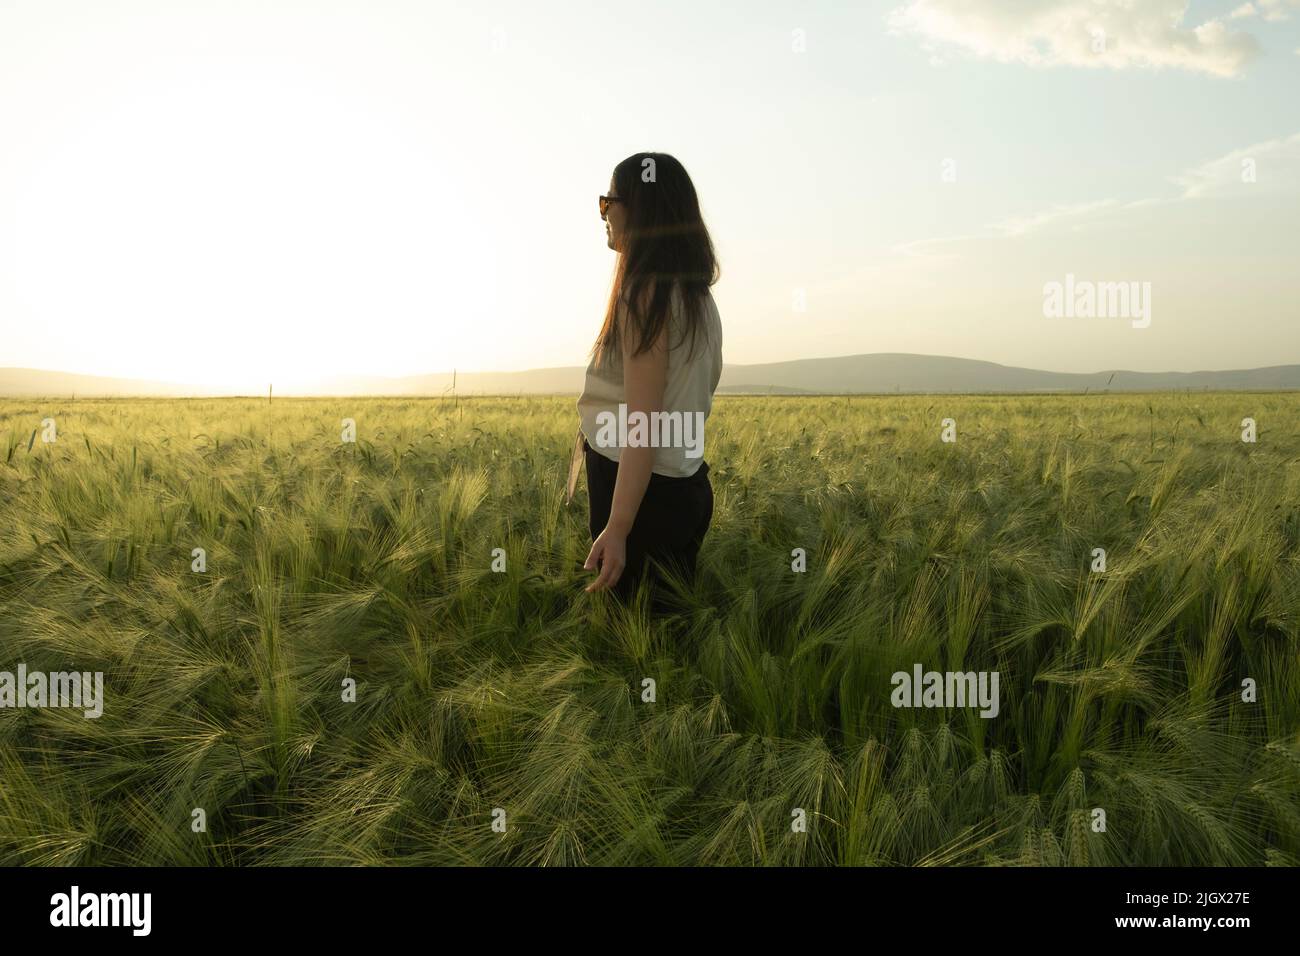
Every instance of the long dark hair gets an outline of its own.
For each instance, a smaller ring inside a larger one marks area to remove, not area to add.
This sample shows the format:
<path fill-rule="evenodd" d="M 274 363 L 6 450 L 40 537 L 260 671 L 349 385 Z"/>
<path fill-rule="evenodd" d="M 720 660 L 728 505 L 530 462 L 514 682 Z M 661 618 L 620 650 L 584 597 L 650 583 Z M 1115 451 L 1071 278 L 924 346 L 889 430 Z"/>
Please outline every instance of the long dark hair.
<path fill-rule="evenodd" d="M 669 321 L 674 288 L 680 291 L 684 308 L 685 332 L 691 339 L 690 354 L 694 354 L 696 337 L 704 325 L 704 296 L 719 277 L 720 272 L 712 242 L 703 221 L 695 188 L 683 165 L 668 153 L 642 152 L 627 157 L 614 168 L 613 183 L 625 213 L 622 239 L 603 325 L 591 352 L 601 366 L 621 354 L 619 311 L 625 314 L 627 331 L 635 345 L 631 354 L 647 352 Z"/>

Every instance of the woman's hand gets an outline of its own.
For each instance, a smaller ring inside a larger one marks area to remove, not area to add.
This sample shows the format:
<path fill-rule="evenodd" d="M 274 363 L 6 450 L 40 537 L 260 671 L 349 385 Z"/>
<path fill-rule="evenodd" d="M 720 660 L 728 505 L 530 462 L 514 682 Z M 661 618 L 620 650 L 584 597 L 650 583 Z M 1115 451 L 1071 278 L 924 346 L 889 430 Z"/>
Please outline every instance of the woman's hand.
<path fill-rule="evenodd" d="M 584 565 L 585 570 L 594 571 L 599 563 L 600 574 L 595 580 L 583 590 L 588 593 L 609 589 L 615 586 L 622 574 L 626 564 L 626 543 L 627 533 L 607 525 L 594 542 Z"/>

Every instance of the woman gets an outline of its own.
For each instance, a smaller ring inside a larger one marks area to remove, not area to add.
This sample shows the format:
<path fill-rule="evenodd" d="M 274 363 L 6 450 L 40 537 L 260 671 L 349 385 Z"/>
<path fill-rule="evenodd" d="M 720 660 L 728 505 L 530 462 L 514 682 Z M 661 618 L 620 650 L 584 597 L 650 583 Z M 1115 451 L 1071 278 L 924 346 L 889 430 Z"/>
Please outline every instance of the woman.
<path fill-rule="evenodd" d="M 661 153 L 636 153 L 616 165 L 607 195 L 600 197 L 600 214 L 606 223 L 607 245 L 618 254 L 605 320 L 595 343 L 578 407 L 581 422 L 570 480 L 571 495 L 580 455 L 585 461 L 590 504 L 589 530 L 594 541 L 584 567 L 599 574 L 585 591 L 611 590 L 624 601 L 631 597 L 644 576 L 654 585 L 660 570 L 671 568 L 687 582 L 694 576 L 698 552 L 713 515 L 713 494 L 703 453 L 703 424 L 709 414 L 722 367 L 720 317 L 710 289 L 719 276 L 713 245 L 701 216 L 697 195 L 687 172 L 674 157 Z M 651 423 L 648 431 L 633 427 L 639 412 Z M 667 607 L 657 592 L 652 607 L 657 612 Z M 611 425 L 625 420 L 626 430 Z"/>

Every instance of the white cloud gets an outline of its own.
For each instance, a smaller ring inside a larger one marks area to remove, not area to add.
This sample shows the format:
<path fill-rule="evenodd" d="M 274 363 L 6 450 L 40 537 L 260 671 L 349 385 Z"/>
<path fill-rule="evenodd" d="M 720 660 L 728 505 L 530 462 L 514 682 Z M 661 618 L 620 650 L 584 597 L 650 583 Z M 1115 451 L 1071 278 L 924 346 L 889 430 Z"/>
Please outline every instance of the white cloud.
<path fill-rule="evenodd" d="M 1247 2 L 1233 10 L 1228 17 L 1232 19 L 1239 19 L 1260 16 L 1265 20 L 1271 22 L 1279 22 L 1289 19 L 1287 8 L 1300 7 L 1300 0 L 1257 0 L 1258 6 L 1253 2 Z"/>
<path fill-rule="evenodd" d="M 1235 76 L 1259 50 L 1254 37 L 1229 26 L 1222 19 L 1212 18 L 1192 27 L 1185 24 L 1188 0 L 1036 0 L 1033 4 L 1003 0 L 909 0 L 887 17 L 893 34 L 917 36 L 926 52 L 936 56 L 955 51 L 998 61 L 1041 67 L 1062 65 L 1117 69 L 1140 68 L 1179 68 L 1221 77 Z M 1264 19 L 1285 18 L 1282 4 L 1292 5 L 1296 0 L 1257 0 Z"/>
<path fill-rule="evenodd" d="M 1168 206 L 1190 200 L 1209 198 L 1250 198 L 1262 196 L 1300 195 L 1300 132 L 1287 137 L 1263 142 L 1239 149 L 1190 169 L 1169 180 L 1182 189 L 1178 195 L 1123 201 L 1111 198 L 1084 202 L 1055 204 L 1033 215 L 1009 218 L 991 223 L 977 233 L 915 240 L 894 247 L 893 252 L 899 256 L 932 258 L 956 256 L 960 244 L 975 241 L 1019 238 L 1030 234 L 1064 230 L 1070 232 L 1111 224 L 1138 209 Z M 1254 181 L 1243 181 L 1244 161 L 1252 163 Z"/>
<path fill-rule="evenodd" d="M 1266 141 L 1232 151 L 1224 156 L 1197 166 L 1171 180 L 1183 188 L 1182 199 L 1288 193 L 1300 191 L 1300 132 L 1287 137 Z"/>
<path fill-rule="evenodd" d="M 1268 21 L 1275 22 L 1288 19 L 1287 7 L 1294 8 L 1300 7 L 1300 0 L 1258 0 L 1263 18 Z"/>
<path fill-rule="evenodd" d="M 997 236 L 1019 236 L 1062 221 L 1091 216 L 1103 212 L 1113 210 L 1122 205 L 1115 199 L 1105 199 L 1090 202 L 1067 204 L 1058 204 L 1031 216 L 1012 218 L 993 223 L 990 227 Z"/>
<path fill-rule="evenodd" d="M 960 245 L 968 242 L 1017 238 L 1053 227 L 1062 227 L 1073 230 L 1096 224 L 1105 218 L 1152 201 L 1142 200 L 1126 203 L 1111 198 L 1095 201 L 1054 205 L 1034 215 L 1006 219 L 991 223 L 972 234 L 935 237 L 915 240 L 895 246 L 892 251 L 897 255 L 908 257 L 940 258 L 958 255 Z"/>

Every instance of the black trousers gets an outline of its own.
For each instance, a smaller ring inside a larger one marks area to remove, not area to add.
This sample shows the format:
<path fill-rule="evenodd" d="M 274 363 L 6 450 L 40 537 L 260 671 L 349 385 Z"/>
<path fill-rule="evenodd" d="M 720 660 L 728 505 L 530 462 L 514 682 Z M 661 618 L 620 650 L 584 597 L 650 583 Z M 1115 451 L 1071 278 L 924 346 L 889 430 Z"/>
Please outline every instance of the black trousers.
<path fill-rule="evenodd" d="M 695 475 L 683 478 L 652 474 L 626 542 L 626 566 L 612 592 L 624 602 L 631 598 L 643 576 L 656 591 L 652 596 L 652 610 L 660 613 L 670 608 L 661 588 L 655 587 L 659 580 L 656 566 L 673 566 L 688 582 L 694 578 L 699 550 L 712 519 L 714 499 L 707 462 L 702 462 Z M 590 505 L 589 529 L 593 543 L 608 523 L 619 465 L 590 447 L 585 440 L 583 444 Z"/>

